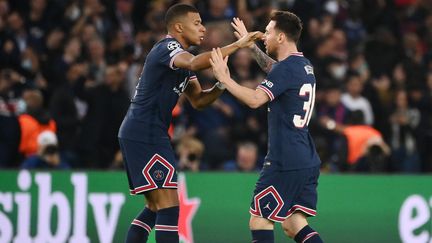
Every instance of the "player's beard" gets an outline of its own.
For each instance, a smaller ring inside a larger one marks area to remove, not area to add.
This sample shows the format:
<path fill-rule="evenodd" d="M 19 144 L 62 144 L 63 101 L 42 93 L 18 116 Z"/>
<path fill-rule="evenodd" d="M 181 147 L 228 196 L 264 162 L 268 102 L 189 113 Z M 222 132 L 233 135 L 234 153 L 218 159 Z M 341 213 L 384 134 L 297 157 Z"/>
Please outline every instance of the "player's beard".
<path fill-rule="evenodd" d="M 277 51 L 270 52 L 272 51 L 269 51 L 266 47 L 266 54 L 270 57 L 275 60 L 277 60 L 276 57 L 277 57 L 276 52 Z"/>

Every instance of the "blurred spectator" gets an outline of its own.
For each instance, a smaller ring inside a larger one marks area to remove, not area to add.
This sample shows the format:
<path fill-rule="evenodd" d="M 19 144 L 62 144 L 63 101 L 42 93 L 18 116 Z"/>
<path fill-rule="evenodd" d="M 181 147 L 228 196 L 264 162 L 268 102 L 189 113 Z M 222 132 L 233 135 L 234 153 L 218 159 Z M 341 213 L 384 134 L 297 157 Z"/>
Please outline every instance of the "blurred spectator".
<path fill-rule="evenodd" d="M 204 150 L 204 144 L 196 138 L 192 137 L 183 137 L 179 142 L 176 147 L 176 152 L 178 156 L 178 167 L 179 171 L 187 171 L 198 172 L 200 169 L 201 161 Z"/>
<path fill-rule="evenodd" d="M 133 1 L 134 0 L 117 0 L 116 3 L 116 7 L 115 14 L 118 26 L 123 39 L 124 39 L 127 44 L 133 44 L 134 24 L 132 19 Z"/>
<path fill-rule="evenodd" d="M 101 39 L 97 38 L 93 38 L 95 39 L 91 39 L 88 43 L 87 49 L 89 56 L 89 78 L 95 82 L 95 84 L 101 84 L 103 81 L 105 73 L 105 69 L 107 65 L 105 57 L 105 45 L 104 43 Z"/>
<path fill-rule="evenodd" d="M 422 168 L 422 172 L 432 172 L 432 150 L 429 148 L 432 148 L 432 68 L 426 76 L 426 88 L 424 91 L 424 95 L 422 99 L 418 102 L 416 106 L 420 110 L 421 114 L 421 120 L 418 128 L 419 140 L 418 144 L 421 157 Z"/>
<path fill-rule="evenodd" d="M 393 165 L 397 171 L 404 172 L 420 172 L 420 164 L 417 143 L 416 130 L 421 118 L 418 110 L 409 106 L 407 93 L 403 90 L 399 90 L 396 94 L 395 108 L 390 118 L 391 126 L 392 130 L 391 143 L 393 161 Z"/>
<path fill-rule="evenodd" d="M 341 101 L 341 87 L 335 83 L 324 87 L 324 98 L 323 102 L 317 105 L 317 116 L 316 118 L 319 122 L 319 129 L 318 131 L 323 138 L 323 141 L 317 140 L 317 148 L 324 167 L 328 167 L 332 171 L 338 171 L 337 166 L 344 161 L 346 155 L 340 153 L 346 151 L 339 149 L 344 146 L 344 139 L 338 134 L 328 130 L 328 127 L 326 121 L 330 119 L 339 124 L 346 124 L 350 113 L 348 109 Z M 314 133 L 314 135 L 319 136 L 318 134 Z"/>
<path fill-rule="evenodd" d="M 49 90 L 51 94 L 54 90 L 61 86 L 65 84 L 67 79 L 66 75 L 71 65 L 75 63 L 81 55 L 81 42 L 77 37 L 68 39 L 65 45 L 62 55 L 57 57 L 53 57 L 55 62 L 49 63 L 46 67 L 47 78 L 49 83 Z"/>
<path fill-rule="evenodd" d="M 57 138 L 54 132 L 48 131 L 44 131 L 38 135 L 37 140 L 37 154 L 31 156 L 24 160 L 21 166 L 22 169 L 68 169 L 71 167 L 62 160 L 58 148 Z"/>
<path fill-rule="evenodd" d="M 190 134 L 195 136 L 205 144 L 206 148 L 203 157 L 204 160 L 208 169 L 219 169 L 223 161 L 227 160 L 232 154 L 230 136 L 232 127 L 229 125 L 242 117 L 241 106 L 236 99 L 226 92 L 221 95 L 211 106 L 201 111 L 192 108 L 188 102 L 185 102 L 184 113 L 183 113 L 187 118 L 187 126 L 189 130 L 193 129 L 196 133 Z M 215 82 L 210 70 L 205 70 L 198 78 L 203 89 L 211 88 L 214 82 Z"/>
<path fill-rule="evenodd" d="M 118 130 L 129 105 L 130 100 L 128 94 L 123 90 L 124 74 L 120 68 L 116 65 L 111 65 L 106 68 L 105 73 L 104 83 L 94 86 L 85 87 L 81 92 L 82 98 L 88 103 L 88 110 L 83 120 L 78 144 L 78 148 L 80 155 L 86 166 L 92 165 L 92 167 L 105 168 L 109 166 L 119 148 L 117 137 Z"/>
<path fill-rule="evenodd" d="M 259 170 L 259 167 L 258 158 L 259 160 L 258 149 L 255 143 L 249 142 L 243 142 L 237 145 L 236 159 L 232 160 L 226 161 L 223 166 L 224 171 L 230 171 L 251 172 L 255 172 Z"/>
<path fill-rule="evenodd" d="M 18 113 L 17 100 L 13 91 L 13 87 L 15 83 L 19 82 L 19 76 L 12 74 L 14 73 L 10 70 L 5 69 L 1 70 L 0 68 L 0 168 L 14 166 L 18 158 L 18 151 L 20 136 L 20 129 L 18 119 L 17 117 Z"/>
<path fill-rule="evenodd" d="M 234 6 L 232 6 L 229 0 L 219 0 L 217 1 L 208 1 L 208 7 L 205 12 L 202 13 L 202 18 L 204 22 L 226 21 L 230 21 L 234 16 L 235 18 L 235 10 Z"/>
<path fill-rule="evenodd" d="M 251 55 L 251 52 L 249 48 L 242 48 L 244 49 L 239 49 L 233 56 L 231 61 L 232 63 L 232 69 L 231 67 L 233 77 L 240 81 L 251 80 L 255 80 L 260 77 L 258 76 L 260 73 L 260 69 L 256 64 Z"/>
<path fill-rule="evenodd" d="M 361 80 L 359 75 L 355 73 L 350 73 L 347 77 L 346 92 L 342 95 L 341 100 L 344 105 L 351 111 L 358 110 L 362 111 L 365 119 L 365 124 L 370 125 L 374 124 L 374 116 L 370 102 L 366 98 L 362 96 L 363 84 Z"/>
<path fill-rule="evenodd" d="M 22 96 L 24 101 L 25 109 L 25 113 L 18 116 L 20 126 L 21 134 L 19 149 L 19 152 L 23 154 L 25 157 L 29 157 L 37 152 L 37 139 L 40 133 L 44 131 L 49 131 L 56 132 L 56 123 L 51 117 L 48 110 L 43 107 L 44 100 L 42 94 L 39 90 L 35 89 L 29 89 L 24 91 Z"/>
<path fill-rule="evenodd" d="M 343 171 L 347 170 L 361 172 L 383 172 L 388 171 L 389 164 L 388 163 L 388 157 L 391 152 L 389 147 L 383 139 L 379 131 L 368 125 L 364 124 L 363 112 L 357 110 L 350 113 L 350 117 L 346 125 L 336 123 L 333 119 L 322 119 L 320 122 L 328 129 L 340 134 L 344 135 L 346 140 L 347 156 L 346 160 L 341 160 L 347 162 L 340 165 L 340 169 Z"/>
<path fill-rule="evenodd" d="M 59 142 L 59 148 L 61 155 L 73 168 L 79 165 L 77 155 L 75 150 L 78 139 L 78 134 L 80 127 L 80 119 L 86 111 L 80 104 L 82 104 L 77 96 L 77 91 L 80 85 L 83 81 L 86 70 L 85 64 L 79 63 L 75 63 L 70 66 L 65 75 L 66 77 L 66 82 L 55 90 L 52 96 L 49 106 L 51 115 L 56 122 L 57 128 L 57 134 Z M 79 107 L 81 107 L 81 112 L 79 108 Z"/>

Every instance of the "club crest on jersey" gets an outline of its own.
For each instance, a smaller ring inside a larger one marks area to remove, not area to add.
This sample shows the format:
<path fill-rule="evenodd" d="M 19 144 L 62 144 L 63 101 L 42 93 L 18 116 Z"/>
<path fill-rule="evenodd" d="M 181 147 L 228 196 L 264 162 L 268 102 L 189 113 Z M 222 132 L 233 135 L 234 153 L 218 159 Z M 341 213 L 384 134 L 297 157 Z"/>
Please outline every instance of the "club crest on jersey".
<path fill-rule="evenodd" d="M 267 86 L 267 87 L 272 88 L 273 87 L 273 83 L 270 81 L 266 79 L 264 79 L 261 84 Z"/>
<path fill-rule="evenodd" d="M 174 50 L 178 48 L 180 48 L 180 44 L 176 41 L 170 41 L 167 45 L 168 50 Z"/>
<path fill-rule="evenodd" d="M 155 170 L 153 174 L 153 178 L 158 181 L 160 181 L 164 179 L 165 175 L 163 171 L 161 170 Z"/>
<path fill-rule="evenodd" d="M 313 67 L 309 65 L 305 65 L 307 66 L 304 66 L 304 68 L 306 72 L 307 75 L 312 74 L 310 75 L 314 75 Z"/>

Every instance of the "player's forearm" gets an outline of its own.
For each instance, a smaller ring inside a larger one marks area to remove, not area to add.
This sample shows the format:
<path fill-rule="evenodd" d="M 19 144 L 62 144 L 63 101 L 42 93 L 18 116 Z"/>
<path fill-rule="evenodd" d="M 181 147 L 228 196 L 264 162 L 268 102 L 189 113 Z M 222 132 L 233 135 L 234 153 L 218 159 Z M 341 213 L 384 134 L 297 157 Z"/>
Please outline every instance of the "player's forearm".
<path fill-rule="evenodd" d="M 209 51 L 210 52 L 205 52 L 198 55 L 194 57 L 191 61 L 191 70 L 193 71 L 197 71 L 205 69 L 210 67 L 211 65 L 209 60 L 211 57 L 211 52 Z M 221 48 L 222 53 L 224 57 L 233 53 L 240 48 L 239 47 L 235 42 L 233 43 L 228 45 Z"/>
<path fill-rule="evenodd" d="M 232 95 L 245 104 L 251 108 L 257 108 L 261 106 L 261 105 L 256 97 L 256 91 L 254 90 L 240 85 L 230 78 L 226 78 L 227 80 L 223 82 L 226 88 Z"/>
<path fill-rule="evenodd" d="M 258 48 L 255 44 L 252 49 L 252 55 L 257 62 L 258 64 L 264 72 L 268 73 L 271 70 L 272 66 L 276 61 L 274 60 L 265 53 L 259 48 Z"/>
<path fill-rule="evenodd" d="M 219 89 L 216 85 L 211 88 L 212 89 L 203 90 L 196 101 L 195 104 L 194 108 L 200 110 L 201 110 L 207 107 L 213 103 L 223 92 L 225 90 Z"/>

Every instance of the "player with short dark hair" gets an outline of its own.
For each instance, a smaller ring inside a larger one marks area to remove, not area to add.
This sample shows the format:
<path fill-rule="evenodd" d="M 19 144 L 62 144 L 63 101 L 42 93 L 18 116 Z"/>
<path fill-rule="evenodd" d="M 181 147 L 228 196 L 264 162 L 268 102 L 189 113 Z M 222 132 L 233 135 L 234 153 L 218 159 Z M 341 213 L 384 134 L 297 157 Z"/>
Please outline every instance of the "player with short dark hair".
<path fill-rule="evenodd" d="M 268 56 L 253 45 L 253 54 L 258 63 L 268 74 L 262 83 L 254 90 L 240 85 L 232 80 L 224 57 L 219 49 L 212 52 L 211 64 L 216 78 L 225 85 L 228 91 L 251 108 L 256 108 L 268 102 L 268 151 L 254 194 L 250 209 L 250 227 L 254 243 L 269 243 L 274 242 L 274 222 L 280 222 L 285 233 L 297 242 L 317 243 L 322 241 L 318 233 L 308 226 L 307 217 L 316 215 L 317 192 L 316 190 L 320 171 L 320 161 L 311 136 L 308 131 L 308 126 L 314 106 L 316 82 L 312 65 L 297 49 L 296 43 L 299 39 L 302 28 L 302 24 L 299 18 L 293 13 L 281 11 L 276 11 L 272 15 L 263 38 Z M 236 30 L 235 35 L 240 38 L 248 33 L 241 20 L 234 19 L 233 25 Z M 274 57 L 277 61 L 269 57 Z"/>
<path fill-rule="evenodd" d="M 166 14 L 166 22 L 168 34 L 164 39 L 155 44 L 146 59 L 143 70 L 127 113 L 119 130 L 119 141 L 125 164 L 131 194 L 144 194 L 147 204 L 143 211 L 134 219 L 129 229 L 126 242 L 146 242 L 151 229 L 156 226 L 156 242 L 179 242 L 178 229 L 179 206 L 177 191 L 177 179 L 174 153 L 169 141 L 168 130 L 172 115 L 172 111 L 180 95 L 185 94 L 194 108 L 200 109 L 206 107 L 219 97 L 225 88 L 219 83 L 207 90 L 202 90 L 194 71 L 210 67 L 209 60 L 212 53 L 208 52 L 195 56 L 185 50 L 192 45 L 201 45 L 206 30 L 201 21 L 200 15 L 194 7 L 183 4 L 178 4 L 171 7 Z M 235 42 L 220 49 L 224 56 L 228 55 L 240 48 L 251 45 L 260 35 L 259 31 L 247 35 Z"/>

